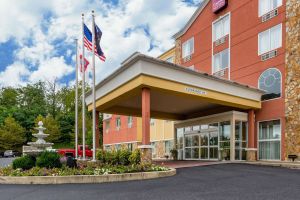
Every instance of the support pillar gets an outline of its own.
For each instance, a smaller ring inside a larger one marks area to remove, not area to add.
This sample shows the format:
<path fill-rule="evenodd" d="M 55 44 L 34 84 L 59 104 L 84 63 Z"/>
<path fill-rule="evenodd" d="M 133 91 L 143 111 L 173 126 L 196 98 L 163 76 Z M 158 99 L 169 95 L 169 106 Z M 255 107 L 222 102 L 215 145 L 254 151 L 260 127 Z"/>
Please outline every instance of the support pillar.
<path fill-rule="evenodd" d="M 247 157 L 247 161 L 256 161 L 257 159 L 256 157 L 257 153 L 257 149 L 255 147 L 255 117 L 254 110 L 249 110 L 248 113 L 248 140 Z"/>
<path fill-rule="evenodd" d="M 231 119 L 231 130 L 230 145 L 230 161 L 234 161 L 235 159 L 235 119 L 234 114 Z"/>
<path fill-rule="evenodd" d="M 141 151 L 141 162 L 145 164 L 147 163 L 151 163 L 152 161 L 152 147 L 150 144 L 150 95 L 150 89 L 148 88 L 142 88 L 142 145 L 138 147 Z"/>
<path fill-rule="evenodd" d="M 99 144 L 100 135 L 99 124 L 99 113 L 100 115 L 99 111 L 96 111 L 95 125 L 96 127 L 95 126 L 96 132 L 95 136 L 96 144 L 96 149 L 98 149 L 100 145 Z"/>

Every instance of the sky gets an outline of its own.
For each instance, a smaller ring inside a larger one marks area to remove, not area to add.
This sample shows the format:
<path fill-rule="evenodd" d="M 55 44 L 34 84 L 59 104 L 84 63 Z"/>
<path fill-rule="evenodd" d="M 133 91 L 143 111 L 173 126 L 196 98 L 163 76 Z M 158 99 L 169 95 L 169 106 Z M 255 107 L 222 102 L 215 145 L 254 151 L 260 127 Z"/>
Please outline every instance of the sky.
<path fill-rule="evenodd" d="M 95 10 L 95 22 L 101 29 L 103 33 L 101 41 L 101 45 L 106 57 L 106 62 L 102 62 L 96 56 L 96 84 L 117 69 L 122 61 L 135 52 L 140 52 L 155 57 L 172 47 L 174 43 L 172 36 L 182 28 L 195 11 L 201 0 L 46 0 L 0 0 L 0 88 L 7 87 L 18 87 L 39 81 L 51 81 L 56 80 L 60 86 L 72 86 L 75 82 L 75 72 L 76 44 L 75 39 L 79 40 L 78 45 L 81 46 L 81 13 L 85 14 L 85 22 L 91 30 L 91 10 Z M 91 84 L 91 68 L 88 68 L 87 79 Z M 86 57 L 91 63 L 91 54 L 87 53 Z"/>

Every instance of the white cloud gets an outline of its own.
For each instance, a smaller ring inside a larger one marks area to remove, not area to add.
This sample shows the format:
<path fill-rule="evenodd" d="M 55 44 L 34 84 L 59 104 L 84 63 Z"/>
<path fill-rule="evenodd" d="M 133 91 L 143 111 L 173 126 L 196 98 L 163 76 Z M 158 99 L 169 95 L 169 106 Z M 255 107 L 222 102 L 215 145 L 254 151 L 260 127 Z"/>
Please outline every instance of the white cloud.
<path fill-rule="evenodd" d="M 90 28 L 91 10 L 95 8 L 96 22 L 99 25 L 103 32 L 101 44 L 107 58 L 105 63 L 101 62 L 96 57 L 96 63 L 97 83 L 117 68 L 121 62 L 134 52 L 139 51 L 153 56 L 157 56 L 172 46 L 174 42 L 171 36 L 180 29 L 193 13 L 196 8 L 185 3 L 180 0 L 167 1 L 157 0 L 120 0 L 118 6 L 111 6 L 104 0 L 55 0 L 49 1 L 27 0 L 1 0 L 0 5 L 0 14 L 1 12 L 0 25 L 1 29 L 0 36 L 0 43 L 7 41 L 10 38 L 14 38 L 21 47 L 15 51 L 15 63 L 11 66 L 18 66 L 25 61 L 28 66 L 22 64 L 23 70 L 27 69 L 31 71 L 28 81 L 34 82 L 41 79 L 52 78 L 56 77 L 60 80 L 74 71 L 66 62 L 68 56 L 74 58 L 75 49 L 70 49 L 60 55 L 56 54 L 59 52 L 58 46 L 74 44 L 74 38 L 81 39 L 81 12 L 85 13 L 86 23 Z M 149 28 L 150 37 L 140 26 L 145 26 Z M 124 37 L 124 32 L 130 29 L 131 33 Z M 0 73 L 5 73 L 12 68 L 6 67 L 5 71 Z M 50 16 L 46 21 L 44 15 Z M 18 79 L 22 85 L 24 80 Z M 151 44 L 154 47 L 149 51 Z"/>
<path fill-rule="evenodd" d="M 26 84 L 26 77 L 28 77 L 30 73 L 30 72 L 23 63 L 22 63 L 17 62 L 7 67 L 5 71 L 0 72 L 0 87 L 10 86 L 15 87 L 21 86 Z"/>
<path fill-rule="evenodd" d="M 40 63 L 40 67 L 35 71 L 32 72 L 29 78 L 30 81 L 35 82 L 40 81 L 38 80 L 43 80 L 54 81 L 52 80 L 57 79 L 59 80 L 64 76 L 69 74 L 73 72 L 73 67 L 66 64 L 64 59 L 62 55 L 61 57 L 53 57 L 49 59 L 45 60 Z"/>

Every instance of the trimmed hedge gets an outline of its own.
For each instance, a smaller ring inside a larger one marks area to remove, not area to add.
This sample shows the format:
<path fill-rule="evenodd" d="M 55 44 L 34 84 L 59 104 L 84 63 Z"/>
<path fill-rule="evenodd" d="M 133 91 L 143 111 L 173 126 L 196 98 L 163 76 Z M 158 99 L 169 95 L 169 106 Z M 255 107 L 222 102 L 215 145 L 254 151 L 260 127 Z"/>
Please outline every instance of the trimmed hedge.
<path fill-rule="evenodd" d="M 127 149 L 121 149 L 123 150 L 113 151 L 108 151 L 98 150 L 96 156 L 97 160 L 105 164 L 116 165 L 125 165 L 136 164 L 140 164 L 140 151 L 139 149 L 133 150 L 135 151 L 131 152 Z"/>
<path fill-rule="evenodd" d="M 36 162 L 36 166 L 41 168 L 45 167 L 46 168 L 61 168 L 62 165 L 60 161 L 60 156 L 59 154 L 55 152 L 51 152 L 45 151 L 37 158 Z"/>
<path fill-rule="evenodd" d="M 13 169 L 19 169 L 19 168 L 23 170 L 27 170 L 33 168 L 35 165 L 36 160 L 35 157 L 27 155 L 24 156 L 16 159 L 15 159 L 12 164 Z"/>

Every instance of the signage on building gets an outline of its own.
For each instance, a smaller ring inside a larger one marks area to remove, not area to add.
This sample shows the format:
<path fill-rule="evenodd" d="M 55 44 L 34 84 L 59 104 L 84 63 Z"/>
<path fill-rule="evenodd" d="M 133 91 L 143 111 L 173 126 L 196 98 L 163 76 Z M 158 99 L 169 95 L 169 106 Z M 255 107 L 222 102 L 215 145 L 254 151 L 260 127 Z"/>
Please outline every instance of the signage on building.
<path fill-rule="evenodd" d="M 187 92 L 196 94 L 201 95 L 206 95 L 207 93 L 207 92 L 196 88 L 186 87 L 185 89 Z"/>
<path fill-rule="evenodd" d="M 227 7 L 228 3 L 228 0 L 212 0 L 212 10 L 215 14 L 216 13 L 223 9 Z"/>

